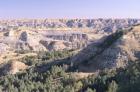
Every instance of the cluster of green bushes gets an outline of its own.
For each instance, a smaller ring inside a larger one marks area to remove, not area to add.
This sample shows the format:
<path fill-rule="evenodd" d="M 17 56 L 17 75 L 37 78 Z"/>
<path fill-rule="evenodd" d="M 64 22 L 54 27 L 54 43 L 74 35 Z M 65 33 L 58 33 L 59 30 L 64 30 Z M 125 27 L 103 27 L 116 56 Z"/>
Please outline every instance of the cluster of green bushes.
<path fill-rule="evenodd" d="M 10 75 L 4 76 L 0 78 L 0 90 L 3 92 L 140 92 L 140 87 L 139 89 L 140 81 L 140 63 L 136 63 L 132 65 L 131 65 L 125 69 L 109 70 L 107 70 L 100 72 L 98 76 L 93 75 L 86 78 L 80 79 L 78 80 L 74 77 L 72 72 L 66 72 L 66 70 L 63 66 L 53 65 L 48 69 L 43 72 L 38 71 L 37 72 L 35 67 L 33 67 L 22 73 L 19 73 L 15 75 Z"/>
<path fill-rule="evenodd" d="M 39 58 L 40 56 L 43 61 L 45 60 L 48 60 L 53 59 L 51 60 L 56 60 L 68 57 L 72 56 L 71 55 L 71 51 L 67 50 L 62 50 L 64 51 L 58 51 L 44 52 L 43 54 L 39 54 Z"/>
<path fill-rule="evenodd" d="M 73 54 L 73 52 L 68 50 L 63 50 L 65 51 L 58 51 L 44 52 L 36 52 L 37 54 L 37 56 L 27 56 L 23 58 L 22 59 L 21 61 L 25 63 L 25 64 L 30 66 L 43 63 L 44 62 L 48 63 L 49 62 L 54 62 L 55 60 L 59 60 L 67 58 L 70 58 Z"/>
<path fill-rule="evenodd" d="M 73 77 L 71 73 L 66 73 L 62 67 L 60 66 L 54 66 L 49 70 L 47 70 L 47 71 L 43 73 L 35 72 L 35 71 L 31 69 L 27 71 L 24 73 L 13 75 L 9 75 L 1 78 L 0 83 L 1 92 L 2 91 L 11 92 L 74 92 L 78 91 L 82 88 L 83 84 L 82 81 L 76 81 L 74 77 Z"/>

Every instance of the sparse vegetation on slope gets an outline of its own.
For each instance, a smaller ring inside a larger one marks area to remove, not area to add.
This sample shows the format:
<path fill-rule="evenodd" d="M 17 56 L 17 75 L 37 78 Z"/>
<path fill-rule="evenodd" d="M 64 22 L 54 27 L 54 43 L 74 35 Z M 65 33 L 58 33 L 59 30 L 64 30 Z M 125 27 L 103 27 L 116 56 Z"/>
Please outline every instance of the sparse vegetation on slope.
<path fill-rule="evenodd" d="M 140 64 L 138 60 L 137 63 L 132 64 L 125 69 L 120 69 L 122 68 L 115 70 L 107 70 L 100 72 L 98 76 L 94 75 L 89 76 L 89 77 L 77 80 L 73 75 L 73 73 L 69 72 L 67 72 L 67 70 L 64 66 L 60 65 L 59 66 L 57 65 L 52 66 L 48 69 L 43 72 L 38 71 L 37 72 L 35 66 L 33 69 L 33 67 L 22 73 L 18 73 L 14 75 L 10 75 L 4 76 L 0 78 L 0 89 L 5 92 L 29 92 L 138 92 L 140 91 L 139 87 L 140 81 L 139 82 L 140 74 Z"/>

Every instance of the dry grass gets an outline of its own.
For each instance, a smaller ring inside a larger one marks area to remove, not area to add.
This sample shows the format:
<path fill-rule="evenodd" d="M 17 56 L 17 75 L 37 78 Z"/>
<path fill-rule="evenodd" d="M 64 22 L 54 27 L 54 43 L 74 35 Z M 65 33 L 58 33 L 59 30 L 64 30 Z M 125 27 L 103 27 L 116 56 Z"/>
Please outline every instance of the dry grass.
<path fill-rule="evenodd" d="M 96 73 L 90 73 L 78 72 L 74 72 L 76 73 L 72 73 L 74 78 L 78 80 L 84 78 L 85 78 L 94 74 Z"/>
<path fill-rule="evenodd" d="M 15 53 L 11 52 L 7 52 L 9 53 L 4 53 L 1 55 L 0 56 L 0 64 L 3 63 L 10 61 L 14 61 L 19 60 L 27 56 L 37 56 L 37 54 L 36 53 L 32 53 L 20 54 Z"/>

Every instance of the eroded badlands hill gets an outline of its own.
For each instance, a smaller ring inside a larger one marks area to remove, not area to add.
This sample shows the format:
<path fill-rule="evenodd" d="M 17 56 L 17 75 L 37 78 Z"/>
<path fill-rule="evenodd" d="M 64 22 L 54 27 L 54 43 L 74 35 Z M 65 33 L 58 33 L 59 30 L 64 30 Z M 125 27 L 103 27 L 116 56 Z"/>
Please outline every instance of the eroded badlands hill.
<path fill-rule="evenodd" d="M 126 27 L 129 27 L 138 23 L 139 23 L 139 20 L 120 19 L 107 19 L 105 20 L 99 19 L 95 20 L 46 20 L 46 23 L 44 20 L 38 21 L 33 20 L 21 21 L 9 21 L 8 25 L 5 24 L 5 22 L 0 23 L 1 25 L 5 25 L 5 27 L 1 28 L 0 35 L 0 63 L 6 63 L 10 61 L 19 61 L 26 56 L 36 56 L 37 51 L 38 52 L 42 52 L 46 51 L 47 52 L 56 51 L 71 50 L 76 51 L 77 55 L 70 57 L 70 62 L 74 63 L 74 67 L 76 66 L 79 70 L 80 71 L 92 72 L 98 70 L 106 68 L 110 68 L 125 67 L 130 62 L 128 61 L 133 61 L 137 59 L 139 59 L 139 33 L 139 26 L 137 26 L 132 29 L 126 29 Z M 119 32 L 120 32 L 124 33 L 126 30 L 131 30 L 125 34 L 121 34 L 121 37 Z M 122 31 L 117 31 L 117 30 L 121 30 Z M 81 26 L 77 26 L 80 25 L 81 23 Z M 51 25 L 53 24 L 54 26 Z"/>
<path fill-rule="evenodd" d="M 77 65 L 80 71 L 91 72 L 102 69 L 109 68 L 116 68 L 125 67 L 131 63 L 133 62 L 131 61 L 136 61 L 140 59 L 140 26 L 133 26 L 135 27 L 125 30 L 122 31 L 126 33 L 123 33 L 120 31 L 114 34 L 112 34 L 106 38 L 105 39 L 105 40 L 100 43 L 95 45 L 93 44 L 90 45 L 82 51 L 72 59 L 74 62 L 77 61 Z M 112 40 L 112 39 L 116 39 L 117 40 Z M 80 58 L 81 57 L 83 58 Z"/>
<path fill-rule="evenodd" d="M 72 31 L 55 31 L 51 30 L 43 31 L 21 30 L 11 30 L 13 31 L 1 32 L 0 33 L 1 34 L 0 41 L 0 53 L 10 51 L 23 51 L 21 50 L 28 51 L 46 51 L 61 50 L 80 49 L 86 47 L 86 45 L 92 41 L 92 40 L 95 41 L 105 35 L 101 34 L 95 34 L 91 32 L 87 31 L 88 32 Z"/>

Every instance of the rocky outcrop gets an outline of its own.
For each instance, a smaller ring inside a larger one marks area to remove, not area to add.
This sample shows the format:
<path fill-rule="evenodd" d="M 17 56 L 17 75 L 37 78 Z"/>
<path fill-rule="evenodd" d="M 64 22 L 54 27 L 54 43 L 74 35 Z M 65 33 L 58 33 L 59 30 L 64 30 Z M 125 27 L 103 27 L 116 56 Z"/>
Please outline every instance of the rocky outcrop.
<path fill-rule="evenodd" d="M 59 41 L 51 41 L 49 45 L 47 47 L 49 51 L 54 51 L 52 50 L 58 51 L 59 50 L 63 50 L 67 48 L 65 44 L 63 43 L 65 42 Z"/>
<path fill-rule="evenodd" d="M 88 37 L 88 35 L 84 33 L 80 32 L 73 32 L 75 31 L 71 32 L 62 32 L 64 31 L 60 32 L 61 31 L 53 32 L 53 34 L 50 30 L 50 34 L 48 31 L 45 36 L 47 38 L 45 39 L 40 40 L 40 43 L 44 45 L 42 46 L 44 46 L 49 50 L 62 50 L 66 49 L 70 50 L 71 49 L 79 49 L 84 48 L 87 44 L 89 40 Z"/>
<path fill-rule="evenodd" d="M 0 54 L 7 52 L 10 48 L 9 46 L 3 43 L 0 43 Z"/>
<path fill-rule="evenodd" d="M 0 37 L 0 42 L 4 44 L 7 44 L 7 46 L 10 46 L 11 50 L 15 50 L 18 51 L 22 50 L 31 51 L 48 51 L 57 50 L 61 50 L 68 49 L 66 50 L 75 49 L 79 49 L 83 48 L 87 45 L 89 40 L 88 35 L 88 33 L 86 33 L 78 31 L 67 31 L 69 32 L 63 31 L 54 31 L 50 30 L 38 31 L 36 34 L 36 31 L 31 31 L 31 30 L 26 31 L 18 30 L 16 32 L 16 29 L 12 35 L 5 35 L 2 37 Z M 5 34 L 5 33 L 6 32 L 2 33 Z"/>

